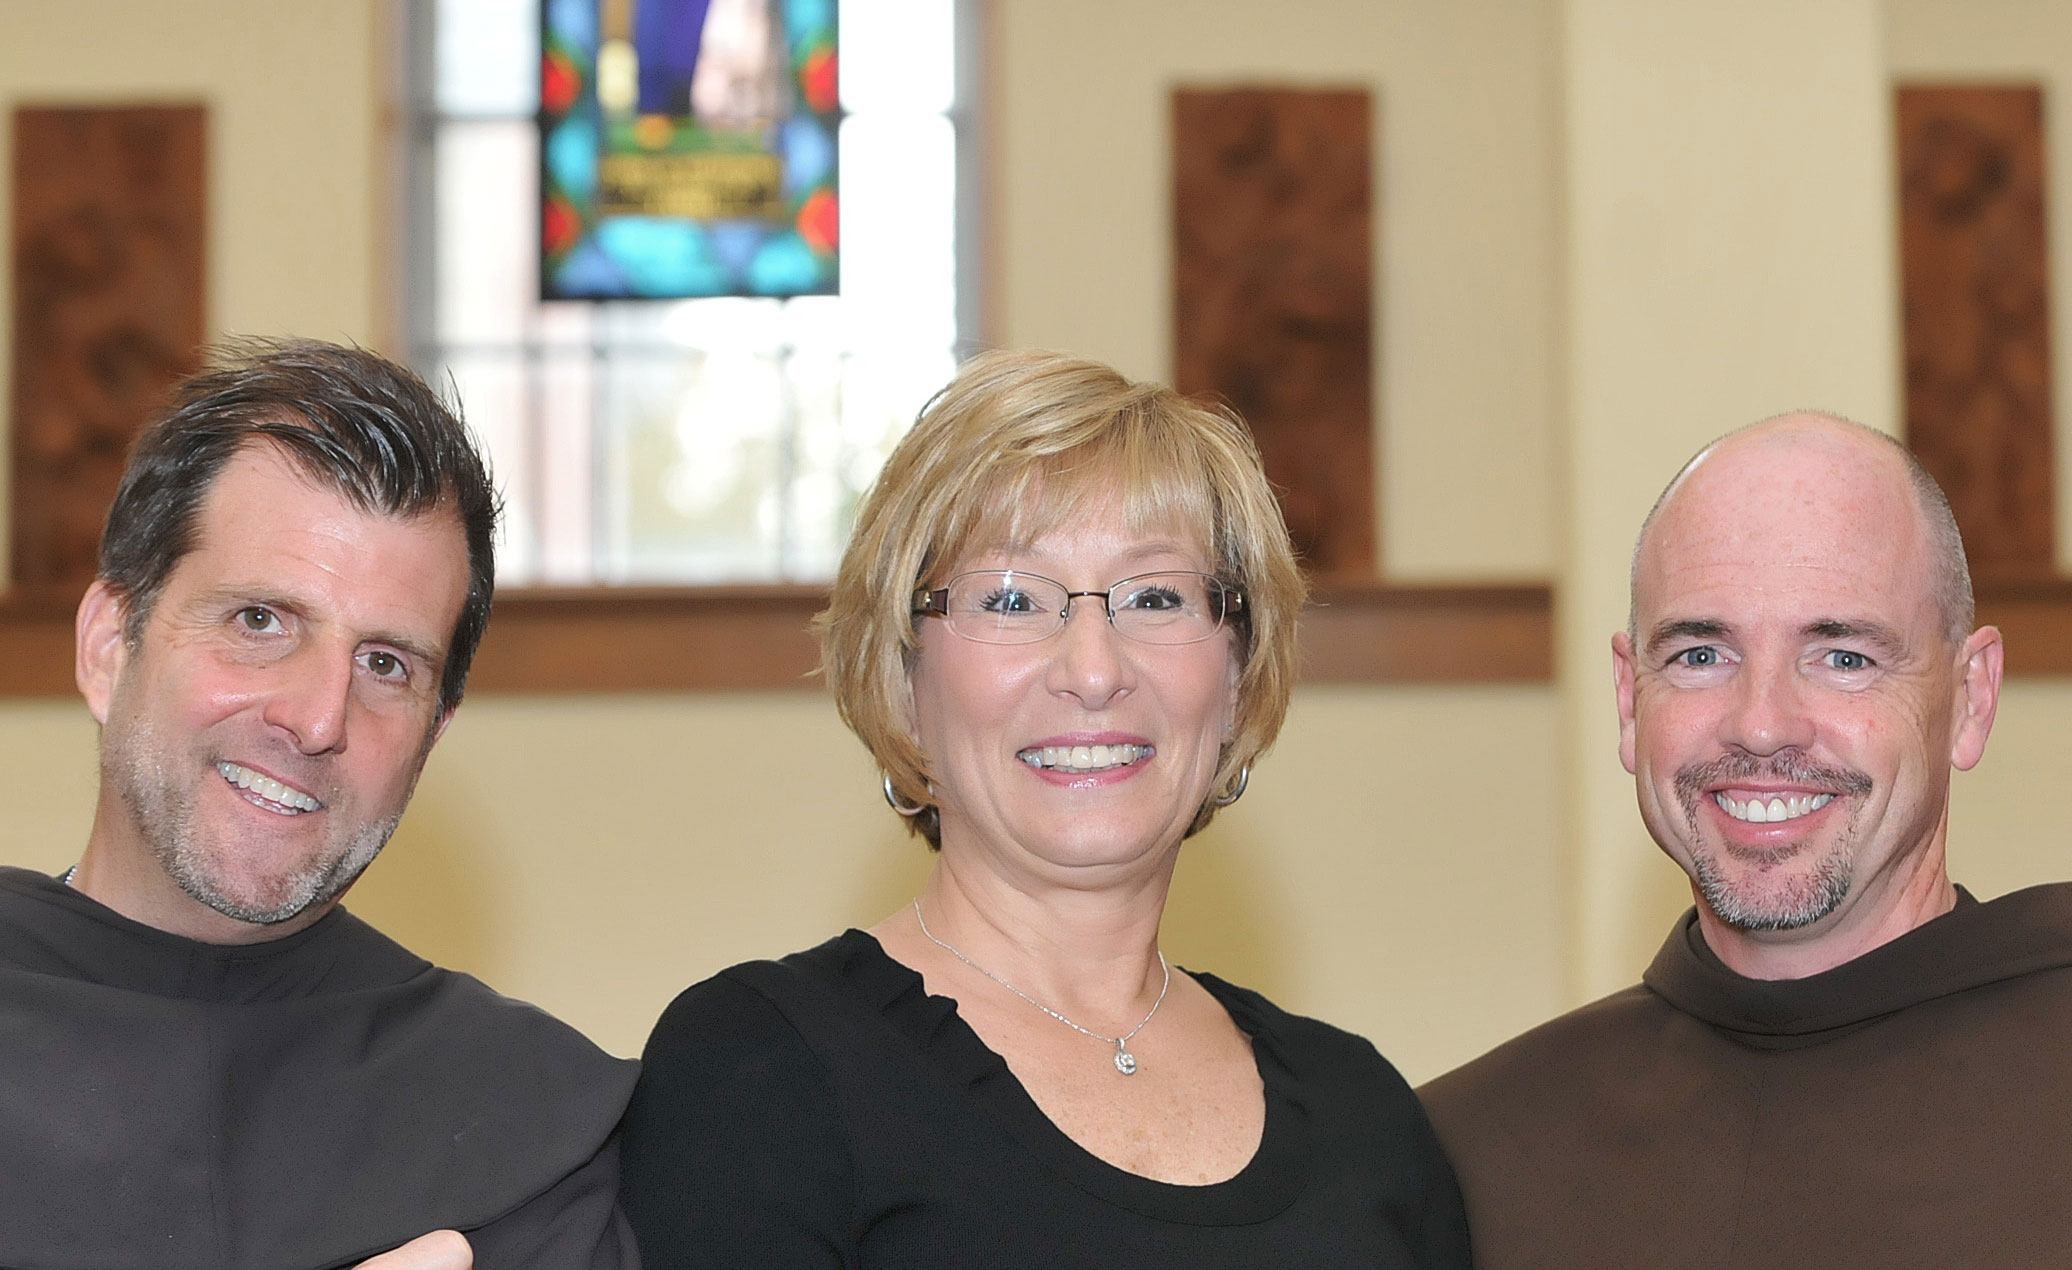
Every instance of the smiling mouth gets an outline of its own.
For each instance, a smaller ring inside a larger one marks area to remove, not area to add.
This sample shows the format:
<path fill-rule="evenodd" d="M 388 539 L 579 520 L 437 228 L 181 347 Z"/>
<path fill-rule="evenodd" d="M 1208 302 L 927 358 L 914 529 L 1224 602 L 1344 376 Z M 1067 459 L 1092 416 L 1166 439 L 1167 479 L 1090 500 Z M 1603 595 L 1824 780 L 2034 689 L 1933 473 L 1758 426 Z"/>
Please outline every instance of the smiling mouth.
<path fill-rule="evenodd" d="M 268 810 L 287 815 L 297 815 L 321 810 L 324 804 L 310 795 L 265 775 L 231 762 L 221 761 L 215 765 L 223 779 L 241 792 L 249 801 Z"/>
<path fill-rule="evenodd" d="M 1713 793 L 1713 801 L 1733 819 L 1750 823 L 1774 823 L 1798 819 L 1829 804 L 1834 798 L 1832 792 L 1790 797 L 1752 798 L 1745 801 L 1735 800 L 1722 791 Z"/>
<path fill-rule="evenodd" d="M 1132 744 L 1112 744 L 1108 745 L 1033 747 L 1019 752 L 1018 757 L 1030 767 L 1073 773 L 1091 773 L 1130 765 L 1152 755 L 1155 751 L 1153 746 Z"/>

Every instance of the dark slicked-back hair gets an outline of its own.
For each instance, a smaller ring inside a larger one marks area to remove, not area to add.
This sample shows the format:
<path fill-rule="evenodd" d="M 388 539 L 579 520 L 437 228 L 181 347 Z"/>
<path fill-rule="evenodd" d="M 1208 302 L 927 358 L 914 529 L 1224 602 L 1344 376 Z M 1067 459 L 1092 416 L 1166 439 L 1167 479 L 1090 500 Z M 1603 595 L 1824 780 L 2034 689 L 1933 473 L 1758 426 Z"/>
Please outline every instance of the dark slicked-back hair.
<path fill-rule="evenodd" d="M 468 595 L 449 646 L 440 689 L 440 710 L 449 713 L 461 701 L 470 664 L 487 625 L 494 587 L 494 533 L 501 508 L 484 462 L 458 415 L 416 374 L 367 350 L 315 341 L 239 341 L 213 350 L 208 367 L 176 387 L 171 409 L 138 438 L 109 512 L 100 547 L 99 575 L 122 595 L 127 639 L 135 642 L 177 563 L 192 549 L 197 515 L 215 480 L 234 456 L 249 445 L 271 444 L 316 485 L 335 492 L 361 511 L 408 519 L 449 507 L 463 526 L 469 565 Z"/>

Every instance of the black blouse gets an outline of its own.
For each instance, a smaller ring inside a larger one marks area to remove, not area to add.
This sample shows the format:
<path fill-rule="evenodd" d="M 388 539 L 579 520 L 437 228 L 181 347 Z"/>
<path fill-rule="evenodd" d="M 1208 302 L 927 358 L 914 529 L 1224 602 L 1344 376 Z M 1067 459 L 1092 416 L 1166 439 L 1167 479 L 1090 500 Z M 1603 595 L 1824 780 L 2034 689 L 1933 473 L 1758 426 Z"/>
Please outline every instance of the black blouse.
<path fill-rule="evenodd" d="M 1395 1071 L 1364 1039 L 1279 1010 L 1260 996 L 1206 975 L 1195 976 L 1251 1039 L 1267 1097 L 1264 1136 L 1255 1157 L 1232 1179 L 1202 1187 L 1164 1183 L 1124 1171 L 1087 1152 L 1054 1125 L 945 998 L 927 995 L 920 975 L 889 957 L 871 936 L 856 930 L 779 962 L 744 963 L 684 992 L 661 1018 L 651 1039 L 625 1131 L 624 1200 L 650 1270 L 697 1266 L 842 1267 L 1200 1267 L 1293 1265 L 1465 1267 L 1470 1261 L 1459 1191 L 1418 1102 Z"/>

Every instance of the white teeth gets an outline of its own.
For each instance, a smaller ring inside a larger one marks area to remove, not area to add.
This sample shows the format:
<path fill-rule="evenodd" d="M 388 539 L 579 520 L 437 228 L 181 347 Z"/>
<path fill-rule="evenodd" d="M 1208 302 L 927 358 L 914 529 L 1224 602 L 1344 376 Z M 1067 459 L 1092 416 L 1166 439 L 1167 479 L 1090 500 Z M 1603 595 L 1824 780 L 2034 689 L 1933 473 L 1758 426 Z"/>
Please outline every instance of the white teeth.
<path fill-rule="evenodd" d="M 1714 795 L 1714 801 L 1729 815 L 1738 820 L 1751 823 L 1774 823 L 1797 819 L 1827 805 L 1835 796 L 1827 793 L 1787 798 L 1771 797 L 1766 801 L 1758 797 L 1741 803 L 1721 792 Z"/>
<path fill-rule="evenodd" d="M 313 797 L 262 774 L 227 761 L 217 763 L 218 771 L 226 781 L 267 801 L 300 812 L 320 810 L 323 804 Z"/>
<path fill-rule="evenodd" d="M 1115 744 L 1111 745 L 1049 746 L 1031 748 L 1020 752 L 1018 756 L 1023 762 L 1033 767 L 1075 772 L 1090 772 L 1128 765 L 1154 752 L 1149 745 Z"/>

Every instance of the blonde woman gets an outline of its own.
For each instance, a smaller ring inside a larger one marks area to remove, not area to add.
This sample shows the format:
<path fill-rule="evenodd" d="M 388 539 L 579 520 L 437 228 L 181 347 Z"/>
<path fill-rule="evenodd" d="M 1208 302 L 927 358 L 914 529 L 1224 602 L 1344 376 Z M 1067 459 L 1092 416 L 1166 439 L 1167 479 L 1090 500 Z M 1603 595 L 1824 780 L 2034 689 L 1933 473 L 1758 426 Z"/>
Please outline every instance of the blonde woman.
<path fill-rule="evenodd" d="M 740 965 L 684 992 L 655 1028 L 625 1133 L 625 1201 L 649 1266 L 941 1267 L 1467 1266 L 1462 1202 L 1420 1107 L 1395 1071 L 1361 1038 L 1282 1011 L 1255 993 L 1169 965 L 1159 948 L 1159 925 L 1182 842 L 1240 795 L 1284 718 L 1295 663 L 1294 624 L 1305 589 L 1250 437 L 1234 419 L 1085 360 L 1000 352 L 976 358 L 937 396 L 893 454 L 862 511 L 819 626 L 827 675 L 842 715 L 883 768 L 886 800 L 940 854 L 922 893 L 877 924 L 780 961 Z"/>

